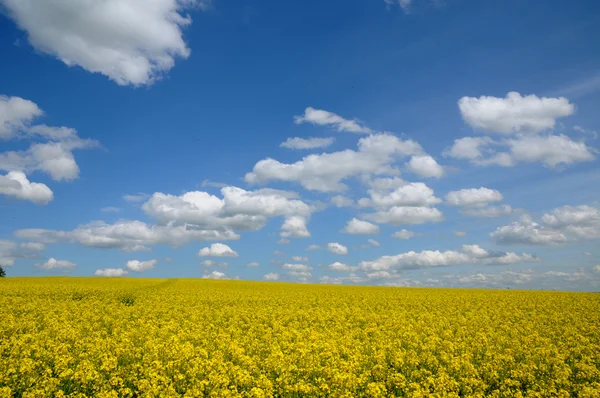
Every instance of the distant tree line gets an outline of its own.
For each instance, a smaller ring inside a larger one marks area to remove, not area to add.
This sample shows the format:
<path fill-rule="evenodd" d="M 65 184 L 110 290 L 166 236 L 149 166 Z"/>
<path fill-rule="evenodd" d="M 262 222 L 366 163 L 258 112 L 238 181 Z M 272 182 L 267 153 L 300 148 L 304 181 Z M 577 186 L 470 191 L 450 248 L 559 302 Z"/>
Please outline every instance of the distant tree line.
<path fill-rule="evenodd" d="M 6 276 L 6 274 L 3 268 L 0 265 L 0 278 L 2 278 Z"/>

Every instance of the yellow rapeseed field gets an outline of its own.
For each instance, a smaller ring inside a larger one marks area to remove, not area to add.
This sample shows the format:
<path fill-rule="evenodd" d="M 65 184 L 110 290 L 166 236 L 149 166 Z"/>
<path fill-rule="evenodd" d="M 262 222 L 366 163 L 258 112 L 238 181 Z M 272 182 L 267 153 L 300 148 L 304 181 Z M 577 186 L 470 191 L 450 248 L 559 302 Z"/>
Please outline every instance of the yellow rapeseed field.
<path fill-rule="evenodd" d="M 66 278 L 11 278 L 0 281 L 0 397 L 152 397 L 199 396 L 222 397 L 384 397 L 389 396 L 430 397 L 600 397 L 600 294 L 547 292 L 326 286 L 234 281 Z"/>

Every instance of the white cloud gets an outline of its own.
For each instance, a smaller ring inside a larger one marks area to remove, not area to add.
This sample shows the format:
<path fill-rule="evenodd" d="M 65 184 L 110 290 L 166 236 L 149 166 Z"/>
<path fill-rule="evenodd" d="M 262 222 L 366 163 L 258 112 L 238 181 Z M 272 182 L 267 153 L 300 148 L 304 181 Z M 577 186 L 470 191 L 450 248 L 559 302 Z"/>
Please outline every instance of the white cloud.
<path fill-rule="evenodd" d="M 45 243 L 66 242 L 75 242 L 87 247 L 104 248 L 115 248 L 128 252 L 147 250 L 147 246 L 162 245 L 169 245 L 175 247 L 187 244 L 193 241 L 217 240 L 240 239 L 238 235 L 230 231 L 204 230 L 188 225 L 149 225 L 140 221 L 132 221 L 122 220 L 112 224 L 108 224 L 102 221 L 98 221 L 82 225 L 71 231 L 64 231 L 40 229 L 27 229 L 15 231 L 15 235 L 24 239 Z"/>
<path fill-rule="evenodd" d="M 412 156 L 410 161 L 406 165 L 407 169 L 421 177 L 426 178 L 441 178 L 444 174 L 444 170 L 442 166 L 440 166 L 434 158 L 428 155 L 424 155 L 420 156 Z"/>
<path fill-rule="evenodd" d="M 109 207 L 104 207 L 100 209 L 101 212 L 110 213 L 119 213 L 122 209 L 118 207 L 108 206 Z"/>
<path fill-rule="evenodd" d="M 36 171 L 41 171 L 51 176 L 52 179 L 58 181 L 75 179 L 79 177 L 79 169 L 73 154 L 73 150 L 93 148 L 99 145 L 97 141 L 87 139 L 85 140 L 76 138 L 64 141 L 43 143 L 34 143 L 25 151 L 11 151 L 0 153 L 0 170 L 13 171 L 21 171 L 25 173 L 30 173 Z"/>
<path fill-rule="evenodd" d="M 312 244 L 308 246 L 306 250 L 309 251 L 315 251 L 323 249 L 321 247 L 321 246 L 314 244 Z"/>
<path fill-rule="evenodd" d="M 363 235 L 376 234 L 380 233 L 380 228 L 375 224 L 365 221 L 360 220 L 356 218 L 352 218 L 341 231 L 348 234 L 354 234 Z"/>
<path fill-rule="evenodd" d="M 320 148 L 325 148 L 330 146 L 334 143 L 335 139 L 331 137 L 325 138 L 321 138 L 313 137 L 305 139 L 303 138 L 295 137 L 293 138 L 289 138 L 284 142 L 280 144 L 280 147 L 291 149 L 300 150 L 304 150 Z"/>
<path fill-rule="evenodd" d="M 479 207 L 479 206 L 463 208 L 460 212 L 464 215 L 473 217 L 490 218 L 506 216 L 512 214 L 514 211 L 510 205 L 501 205 L 499 206 L 487 206 Z"/>
<path fill-rule="evenodd" d="M 330 153 L 308 155 L 301 160 L 292 164 L 286 164 L 270 158 L 259 161 L 254 167 L 252 172 L 246 174 L 245 181 L 250 184 L 265 183 L 271 181 L 299 182 L 305 189 L 326 192 L 344 191 L 347 187 L 342 181 L 350 177 L 399 173 L 393 166 L 398 158 L 414 155 L 422 154 L 423 150 L 419 144 L 411 140 L 403 141 L 391 134 L 375 134 L 360 139 L 358 143 L 358 151 L 348 150 Z"/>
<path fill-rule="evenodd" d="M 279 274 L 275 273 L 266 273 L 263 278 L 268 281 L 276 281 L 280 279 L 280 278 Z"/>
<path fill-rule="evenodd" d="M 192 23 L 190 16 L 184 13 L 186 9 L 196 6 L 204 7 L 208 2 L 192 0 L 158 0 L 150 2 L 135 0 L 74 1 L 66 0 L 47 1 L 41 0 L 22 1 L 18 0 L 1 0 L 10 16 L 22 30 L 27 32 L 29 43 L 39 51 L 56 57 L 68 66 L 79 66 L 90 72 L 103 74 L 120 85 L 131 85 L 135 86 L 151 84 L 174 66 L 176 58 L 188 58 L 190 51 L 182 37 L 182 28 Z"/>
<path fill-rule="evenodd" d="M 593 130 L 589 130 L 577 125 L 575 125 L 572 129 L 582 134 L 591 136 L 593 139 L 597 139 L 598 138 L 598 134 L 597 132 Z"/>
<path fill-rule="evenodd" d="M 456 231 L 455 230 L 454 235 L 458 237 L 463 237 L 467 236 L 467 232 L 463 231 Z"/>
<path fill-rule="evenodd" d="M 128 202 L 133 203 L 143 202 L 144 201 L 148 199 L 150 195 L 149 195 L 145 193 L 140 193 L 136 194 L 129 194 L 123 195 L 123 199 Z"/>
<path fill-rule="evenodd" d="M 251 262 L 246 265 L 249 267 L 258 267 L 261 265 L 257 262 Z"/>
<path fill-rule="evenodd" d="M 307 228 L 306 223 L 306 218 L 299 216 L 292 216 L 286 218 L 281 228 L 280 236 L 283 238 L 303 238 L 310 237 L 311 235 Z"/>
<path fill-rule="evenodd" d="M 401 230 L 396 232 L 391 235 L 392 237 L 403 240 L 408 240 L 416 236 L 417 235 L 415 232 L 404 229 Z"/>
<path fill-rule="evenodd" d="M 226 275 L 226 274 L 223 273 L 218 271 L 213 271 L 209 274 L 205 274 L 201 277 L 204 279 L 214 279 L 219 280 L 224 279 L 228 279 Z"/>
<path fill-rule="evenodd" d="M 296 124 L 309 123 L 322 126 L 329 126 L 338 131 L 339 132 L 362 133 L 372 133 L 371 129 L 362 125 L 358 120 L 347 120 L 336 114 L 328 111 L 315 109 L 311 107 L 306 108 L 303 116 L 295 116 L 294 120 Z"/>
<path fill-rule="evenodd" d="M 30 182 L 24 173 L 17 171 L 11 171 L 6 176 L 0 175 L 0 194 L 13 198 L 23 200 L 28 200 L 39 205 L 44 205 L 53 200 L 53 193 L 47 185 L 40 183 Z"/>
<path fill-rule="evenodd" d="M 65 260 L 57 260 L 54 258 L 50 258 L 49 260 L 43 263 L 38 263 L 34 265 L 40 269 L 47 270 L 54 270 L 58 269 L 65 270 L 70 270 L 76 267 L 76 264 Z"/>
<path fill-rule="evenodd" d="M 373 245 L 371 246 L 379 247 L 380 245 L 381 244 L 377 241 L 373 239 L 368 239 L 369 244 Z"/>
<path fill-rule="evenodd" d="M 339 244 L 341 243 L 332 242 L 328 243 L 327 247 L 330 252 L 336 254 L 340 255 L 344 255 L 348 254 L 348 250 L 346 246 Z"/>
<path fill-rule="evenodd" d="M 466 137 L 456 140 L 451 148 L 445 150 L 444 154 L 455 158 L 466 159 L 479 166 L 487 166 L 494 165 L 504 167 L 512 167 L 521 162 L 532 163 L 541 163 L 550 168 L 595 160 L 594 151 L 582 141 L 575 141 L 565 135 L 534 135 L 532 136 L 521 136 L 500 141 L 473 137 Z M 504 147 L 508 148 L 508 152 L 499 152 L 495 149 Z"/>
<path fill-rule="evenodd" d="M 25 242 L 20 244 L 20 245 L 15 242 L 10 240 L 0 239 L 0 266 L 7 267 L 14 265 L 16 259 L 39 258 L 39 252 L 44 249 L 44 245 L 32 242 Z"/>
<path fill-rule="evenodd" d="M 499 227 L 489 235 L 501 244 L 519 244 L 542 245 L 549 245 L 567 243 L 567 236 L 562 232 L 553 228 L 544 226 L 537 223 L 528 215 L 523 215 L 520 220 L 504 226 Z"/>
<path fill-rule="evenodd" d="M 354 201 L 352 199 L 345 197 L 341 195 L 337 195 L 331 198 L 331 203 L 335 205 L 335 206 L 339 208 L 346 207 L 350 207 L 354 205 Z"/>
<path fill-rule="evenodd" d="M 371 199 L 362 199 L 359 203 L 363 208 L 368 205 L 381 208 L 395 206 L 430 206 L 441 202 L 440 199 L 434 196 L 434 191 L 425 184 L 420 182 L 410 182 L 398 187 L 391 192 L 384 190 L 372 189 L 368 190 Z"/>
<path fill-rule="evenodd" d="M 313 267 L 302 264 L 297 264 L 285 263 L 282 268 L 289 271 L 300 272 L 308 272 L 312 271 Z"/>
<path fill-rule="evenodd" d="M 521 255 L 511 252 L 491 252 L 476 245 L 462 245 L 462 252 L 454 251 L 425 250 L 420 252 L 411 251 L 393 256 L 384 256 L 372 261 L 364 261 L 360 263 L 359 268 L 365 272 L 399 270 L 419 269 L 435 267 L 441 267 L 457 265 L 503 265 L 539 261 L 539 259 L 533 255 L 524 253 Z"/>
<path fill-rule="evenodd" d="M 364 217 L 372 221 L 383 224 L 402 225 L 404 224 L 409 225 L 423 224 L 429 222 L 439 222 L 445 220 L 442 212 L 435 208 L 425 207 L 407 206 L 403 207 L 399 206 L 395 206 L 388 209 L 369 214 L 365 214 Z"/>
<path fill-rule="evenodd" d="M 19 133 L 27 129 L 34 118 L 43 115 L 43 111 L 33 102 L 19 97 L 8 97 L 0 94 L 0 140 L 2 139 L 7 140 L 12 138 Z"/>
<path fill-rule="evenodd" d="M 600 263 L 599 265 L 595 265 L 592 269 L 592 271 L 596 273 L 600 273 Z"/>
<path fill-rule="evenodd" d="M 198 191 L 193 191 L 177 196 L 157 192 L 142 206 L 143 210 L 161 224 L 182 223 L 197 225 L 209 229 L 256 230 L 262 228 L 266 223 L 269 217 L 284 216 L 310 216 L 313 208 L 300 200 L 288 198 L 289 192 L 268 189 L 255 191 L 248 191 L 231 186 L 221 188 L 222 199 L 206 192 Z"/>
<path fill-rule="evenodd" d="M 491 202 L 497 202 L 503 200 L 502 194 L 496 190 L 483 187 L 478 188 L 464 189 L 457 191 L 451 191 L 445 197 L 448 204 L 454 206 L 468 206 L 485 205 Z"/>
<path fill-rule="evenodd" d="M 137 260 L 133 260 L 127 261 L 125 268 L 130 271 L 139 272 L 143 272 L 148 271 L 154 268 L 158 261 L 155 259 L 151 259 L 153 260 L 141 261 Z"/>
<path fill-rule="evenodd" d="M 538 97 L 534 95 L 522 96 L 516 92 L 509 92 L 505 98 L 501 98 L 489 96 L 483 96 L 478 98 L 470 97 L 462 97 L 458 102 L 459 107 L 462 117 L 467 124 L 474 128 L 490 132 L 505 134 L 528 133 L 537 133 L 554 128 L 558 118 L 569 116 L 575 112 L 575 107 L 564 97 L 554 98 Z"/>
<path fill-rule="evenodd" d="M 222 257 L 239 257 L 239 254 L 226 245 L 221 243 L 213 243 L 210 247 L 206 247 L 201 249 L 198 254 L 199 256 Z"/>
<path fill-rule="evenodd" d="M 347 272 L 351 271 L 352 268 L 349 265 L 338 262 L 334 262 L 328 266 L 328 269 L 331 271 L 342 272 Z"/>
<path fill-rule="evenodd" d="M 125 270 L 120 268 L 106 268 L 104 269 L 100 269 L 96 270 L 94 274 L 95 276 L 108 277 L 119 277 L 127 275 L 129 273 Z"/>
<path fill-rule="evenodd" d="M 413 0 L 384 0 L 387 5 L 390 5 L 397 4 L 402 8 L 404 12 L 409 13 Z"/>
<path fill-rule="evenodd" d="M 293 261 L 300 262 L 308 262 L 310 261 L 308 257 L 298 256 L 293 256 L 292 259 Z"/>

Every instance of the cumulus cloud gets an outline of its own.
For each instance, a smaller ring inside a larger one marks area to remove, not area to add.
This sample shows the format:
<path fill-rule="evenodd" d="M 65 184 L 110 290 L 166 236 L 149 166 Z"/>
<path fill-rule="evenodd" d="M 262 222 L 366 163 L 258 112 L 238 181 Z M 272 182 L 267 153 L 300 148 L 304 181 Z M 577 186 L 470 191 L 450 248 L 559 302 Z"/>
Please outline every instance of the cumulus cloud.
<path fill-rule="evenodd" d="M 335 262 L 327 266 L 327 268 L 331 271 L 342 272 L 348 272 L 352 270 L 352 269 L 349 265 L 338 262 Z"/>
<path fill-rule="evenodd" d="M 321 250 L 322 248 L 321 246 L 314 244 L 312 244 L 308 246 L 306 250 L 309 251 L 314 251 Z"/>
<path fill-rule="evenodd" d="M 354 205 L 354 201 L 352 199 L 345 197 L 341 195 L 337 195 L 331 198 L 331 203 L 335 205 L 336 207 L 341 208 L 346 207 L 350 207 Z"/>
<path fill-rule="evenodd" d="M 205 229 L 248 230 L 258 230 L 265 225 L 269 217 L 285 216 L 294 220 L 292 216 L 303 217 L 309 217 L 314 208 L 299 200 L 290 198 L 286 191 L 270 190 L 247 191 L 233 186 L 221 188 L 222 198 L 202 191 L 193 191 L 177 196 L 157 192 L 146 202 L 141 206 L 144 211 L 162 225 L 173 223 L 178 224 L 193 224 Z"/>
<path fill-rule="evenodd" d="M 370 199 L 364 198 L 358 202 L 361 207 L 371 206 L 381 208 L 396 206 L 432 206 L 442 201 L 434 195 L 434 191 L 425 184 L 420 182 L 412 182 L 410 183 L 405 183 L 391 191 L 378 189 L 369 189 Z"/>
<path fill-rule="evenodd" d="M 115 248 L 125 252 L 148 250 L 148 246 L 165 245 L 176 247 L 195 241 L 240 239 L 238 235 L 230 231 L 204 230 L 188 225 L 149 225 L 140 221 L 120 220 L 113 224 L 108 224 L 102 221 L 98 221 L 87 224 L 81 225 L 71 231 L 67 231 L 40 229 L 25 229 L 16 231 L 15 235 L 20 238 L 43 243 L 74 242 L 86 247 L 105 248 L 109 249 Z"/>
<path fill-rule="evenodd" d="M 292 164 L 286 164 L 270 158 L 259 161 L 254 167 L 252 172 L 246 174 L 245 181 L 251 184 L 265 183 L 271 181 L 299 182 L 305 189 L 326 192 L 342 191 L 348 188 L 342 181 L 351 177 L 388 174 L 395 174 L 399 171 L 393 167 L 397 159 L 412 155 L 422 154 L 423 150 L 419 144 L 411 140 L 401 140 L 392 134 L 374 134 L 360 139 L 358 143 L 358 151 L 348 150 L 330 153 L 308 155 L 301 160 Z"/>
<path fill-rule="evenodd" d="M 341 231 L 342 232 L 349 234 L 363 235 L 376 234 L 380 233 L 380 228 L 375 224 L 365 221 L 360 220 L 356 218 L 352 218 Z"/>
<path fill-rule="evenodd" d="M 53 193 L 47 185 L 40 183 L 30 182 L 24 173 L 17 171 L 11 171 L 6 176 L 0 175 L 0 194 L 4 195 L 11 198 L 23 200 L 28 200 L 39 205 L 44 205 L 53 200 Z"/>
<path fill-rule="evenodd" d="M 289 271 L 298 272 L 308 272 L 312 271 L 313 267 L 302 264 L 297 264 L 287 263 L 282 266 L 282 268 Z"/>
<path fill-rule="evenodd" d="M 199 256 L 222 257 L 239 257 L 239 254 L 226 245 L 221 243 L 213 243 L 210 247 L 206 247 L 201 249 L 198 254 Z"/>
<path fill-rule="evenodd" d="M 396 232 L 391 235 L 392 237 L 403 240 L 408 240 L 416 236 L 417 235 L 415 232 L 404 229 L 401 230 Z"/>
<path fill-rule="evenodd" d="M 16 135 L 28 129 L 32 120 L 39 116 L 43 115 L 43 111 L 33 102 L 19 97 L 11 97 L 0 95 L 0 138 L 5 140 L 13 138 Z"/>
<path fill-rule="evenodd" d="M 125 270 L 120 268 L 103 268 L 105 269 L 100 269 L 96 270 L 94 274 L 95 276 L 108 277 L 119 277 L 127 275 L 129 273 Z"/>
<path fill-rule="evenodd" d="M 2 0 L 8 14 L 27 35 L 30 44 L 41 52 L 54 56 L 68 66 L 78 66 L 92 73 L 101 73 L 120 85 L 131 85 L 135 86 L 151 84 L 174 66 L 176 58 L 187 58 L 191 52 L 182 38 L 182 29 L 191 23 L 191 17 L 184 11 L 195 6 L 205 7 L 208 2 L 193 0 L 161 0 L 149 2 L 134 0 L 112 0 L 75 2 L 68 0 L 45 1 L 41 0 L 22 1 L 18 0 Z"/>
<path fill-rule="evenodd" d="M 286 218 L 281 228 L 280 236 L 283 238 L 306 238 L 311 236 L 311 235 L 307 228 L 306 223 L 307 222 L 305 218 L 300 216 L 292 216 Z"/>
<path fill-rule="evenodd" d="M 154 268 L 158 261 L 156 259 L 152 259 L 152 260 L 141 261 L 137 260 L 133 260 L 127 261 L 125 268 L 130 271 L 139 272 L 143 272 L 148 271 Z"/>
<path fill-rule="evenodd" d="M 407 206 L 403 207 L 399 206 L 395 206 L 388 209 L 375 212 L 376 213 L 365 214 L 364 217 L 372 221 L 383 224 L 402 225 L 414 225 L 432 222 L 439 222 L 445 220 L 442 212 L 435 208 L 425 207 Z"/>
<path fill-rule="evenodd" d="M 419 252 L 412 251 L 392 256 L 384 256 L 372 261 L 364 261 L 360 263 L 359 268 L 366 272 L 387 272 L 391 270 L 401 270 L 420 269 L 436 267 L 443 267 L 457 265 L 502 265 L 540 261 L 537 257 L 533 255 L 524 253 L 520 255 L 513 252 L 495 252 L 486 250 L 476 245 L 463 245 L 461 251 L 452 251 L 426 250 Z"/>
<path fill-rule="evenodd" d="M 57 181 L 78 179 L 80 170 L 75 160 L 73 153 L 74 150 L 94 148 L 99 145 L 97 141 L 86 139 L 75 138 L 65 141 L 41 143 L 34 143 L 26 151 L 11 151 L 0 153 L 0 170 L 11 171 L 20 171 L 26 173 L 30 173 L 36 171 L 40 171 L 49 175 L 52 179 Z"/>
<path fill-rule="evenodd" d="M 219 280 L 224 279 L 228 279 L 226 275 L 226 274 L 223 273 L 218 271 L 212 271 L 212 272 L 208 274 L 205 274 L 201 277 L 204 279 L 214 279 Z"/>
<path fill-rule="evenodd" d="M 555 98 L 539 97 L 532 95 L 522 96 L 517 92 L 509 92 L 505 98 L 500 98 L 491 96 L 471 97 L 462 97 L 458 102 L 461 115 L 464 121 L 473 128 L 495 133 L 507 134 L 524 133 L 536 133 L 554 128 L 557 119 L 572 115 L 576 108 L 564 97 Z"/>
<path fill-rule="evenodd" d="M 420 156 L 412 156 L 410 160 L 406 165 L 407 169 L 421 177 L 426 178 L 441 178 L 444 174 L 444 170 L 442 166 L 440 166 L 434 158 L 428 155 L 424 155 Z"/>
<path fill-rule="evenodd" d="M 324 138 L 320 138 L 314 137 L 304 139 L 304 138 L 295 137 L 293 138 L 289 138 L 284 142 L 280 144 L 280 147 L 291 149 L 300 150 L 304 150 L 320 148 L 325 148 L 330 146 L 334 143 L 335 139 L 331 137 Z"/>
<path fill-rule="evenodd" d="M 264 280 L 269 281 L 276 281 L 280 279 L 280 275 L 276 273 L 268 273 L 263 276 L 263 278 Z"/>
<path fill-rule="evenodd" d="M 336 254 L 340 255 L 344 255 L 348 254 L 348 250 L 347 247 L 339 243 L 333 242 L 329 243 L 328 243 L 327 247 L 330 252 Z"/>
<path fill-rule="evenodd" d="M 498 206 L 485 206 L 479 207 L 479 206 L 463 208 L 460 212 L 464 215 L 473 217 L 488 218 L 500 217 L 509 215 L 513 213 L 514 211 L 510 205 L 502 205 Z"/>
<path fill-rule="evenodd" d="M 0 266 L 6 267 L 14 265 L 17 259 L 23 259 L 38 258 L 41 251 L 45 248 L 43 244 L 32 242 L 26 242 L 19 244 L 16 242 L 10 240 L 0 239 Z"/>
<path fill-rule="evenodd" d="M 592 149 L 586 145 L 584 141 L 575 141 L 565 135 L 522 135 L 514 138 L 497 141 L 489 139 L 473 137 L 466 137 L 455 140 L 452 147 L 445 150 L 444 154 L 451 157 L 468 160 L 472 163 L 479 166 L 492 166 L 511 167 L 521 163 L 540 163 L 549 168 L 554 168 L 565 165 L 591 161 L 595 159 Z M 503 148 L 507 151 L 498 150 Z"/>
<path fill-rule="evenodd" d="M 446 201 L 449 205 L 456 206 L 464 206 L 485 205 L 491 202 L 495 202 L 503 200 L 502 194 L 496 190 L 483 187 L 478 188 L 464 189 L 457 191 L 451 191 L 446 196 Z"/>
<path fill-rule="evenodd" d="M 541 217 L 542 224 L 536 222 L 528 215 L 522 216 L 520 220 L 498 228 L 489 235 L 499 243 L 510 244 L 553 245 L 595 239 L 600 239 L 600 210 L 594 206 L 582 205 L 578 206 L 565 206 L 555 209 Z"/>
<path fill-rule="evenodd" d="M 50 270 L 71 270 L 76 267 L 76 264 L 65 260 L 56 260 L 55 258 L 51 258 L 45 262 L 35 264 L 35 266 L 41 269 L 49 271 Z"/>
<path fill-rule="evenodd" d="M 300 116 L 294 116 L 295 124 L 310 123 L 321 126 L 328 126 L 339 132 L 346 132 L 363 134 L 372 132 L 371 129 L 363 125 L 358 120 L 348 120 L 334 113 L 323 110 L 319 110 L 311 107 L 305 109 L 304 115 Z"/>

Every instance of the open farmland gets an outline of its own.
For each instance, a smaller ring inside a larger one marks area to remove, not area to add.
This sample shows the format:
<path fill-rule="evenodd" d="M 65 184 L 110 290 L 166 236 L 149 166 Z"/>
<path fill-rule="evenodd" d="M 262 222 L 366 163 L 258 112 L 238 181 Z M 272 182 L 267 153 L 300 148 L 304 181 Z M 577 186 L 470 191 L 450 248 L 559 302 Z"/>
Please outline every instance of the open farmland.
<path fill-rule="evenodd" d="M 304 285 L 234 281 L 66 278 L 13 278 L 0 281 L 0 397 L 87 396 L 108 397 L 159 396 L 268 397 L 328 396 L 335 397 L 372 396 L 463 396 L 600 397 L 600 294 L 524 291 L 422 289 Z"/>

